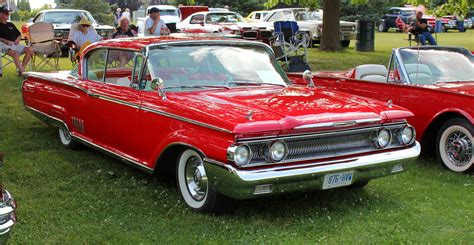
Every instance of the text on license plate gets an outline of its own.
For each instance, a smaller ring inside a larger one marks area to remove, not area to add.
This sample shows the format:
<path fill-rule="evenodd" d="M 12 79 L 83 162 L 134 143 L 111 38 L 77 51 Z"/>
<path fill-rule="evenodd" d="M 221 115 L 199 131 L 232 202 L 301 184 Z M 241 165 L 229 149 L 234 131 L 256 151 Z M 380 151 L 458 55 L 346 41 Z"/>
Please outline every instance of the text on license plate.
<path fill-rule="evenodd" d="M 343 172 L 327 174 L 325 175 L 322 189 L 328 189 L 337 187 L 350 185 L 352 183 L 353 175 L 354 171 L 349 171 L 347 172 Z"/>

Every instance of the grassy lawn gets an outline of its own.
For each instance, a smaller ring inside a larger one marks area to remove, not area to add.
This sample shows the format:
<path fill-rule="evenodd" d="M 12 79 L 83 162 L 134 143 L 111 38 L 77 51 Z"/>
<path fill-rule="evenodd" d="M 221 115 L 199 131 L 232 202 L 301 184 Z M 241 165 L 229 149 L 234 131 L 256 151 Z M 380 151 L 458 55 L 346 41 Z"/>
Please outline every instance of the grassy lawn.
<path fill-rule="evenodd" d="M 333 243 L 453 243 L 468 244 L 474 242 L 474 175 L 452 173 L 441 166 L 433 159 L 424 159 L 412 162 L 405 173 L 373 181 L 363 190 L 339 189 L 301 193 L 237 202 L 233 211 L 221 216 L 198 214 L 187 209 L 174 186 L 173 178 L 161 176 L 150 176 L 107 156 L 86 148 L 75 151 L 64 149 L 59 141 L 57 129 L 48 127 L 24 110 L 20 92 L 21 78 L 15 75 L 13 67 L 9 65 L 0 81 L 0 151 L 6 154 L 4 173 L 4 185 L 16 198 L 19 205 L 17 213 L 19 223 L 15 226 L 10 240 L 12 244 L 23 243 L 186 243 L 210 242 L 217 243 L 306 243 L 310 242 Z M 364 63 L 387 64 L 391 48 L 408 45 L 405 34 L 393 33 L 376 33 L 376 52 L 362 53 L 354 51 L 355 42 L 345 51 L 334 53 L 323 53 L 313 48 L 310 52 L 310 61 L 314 70 L 330 70 L 345 69 Z M 474 51 L 474 29 L 465 33 L 450 32 L 438 35 L 438 43 L 445 45 L 460 45 Z M 64 57 L 61 63 L 63 69 L 71 68 L 69 63 Z"/>

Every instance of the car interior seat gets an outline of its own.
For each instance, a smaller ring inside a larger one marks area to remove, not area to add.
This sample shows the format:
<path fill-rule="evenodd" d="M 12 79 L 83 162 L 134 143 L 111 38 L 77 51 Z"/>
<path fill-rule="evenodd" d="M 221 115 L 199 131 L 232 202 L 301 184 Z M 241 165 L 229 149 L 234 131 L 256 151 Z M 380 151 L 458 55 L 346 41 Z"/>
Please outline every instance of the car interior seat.
<path fill-rule="evenodd" d="M 355 79 L 370 81 L 379 82 L 385 82 L 387 81 L 387 77 L 388 71 L 386 67 L 382 65 L 376 64 L 364 64 L 366 65 L 362 65 L 355 67 Z"/>
<path fill-rule="evenodd" d="M 428 65 L 415 63 L 413 64 L 406 64 L 405 67 L 407 74 L 409 79 L 412 84 L 432 84 L 433 79 L 433 75 L 431 70 Z"/>

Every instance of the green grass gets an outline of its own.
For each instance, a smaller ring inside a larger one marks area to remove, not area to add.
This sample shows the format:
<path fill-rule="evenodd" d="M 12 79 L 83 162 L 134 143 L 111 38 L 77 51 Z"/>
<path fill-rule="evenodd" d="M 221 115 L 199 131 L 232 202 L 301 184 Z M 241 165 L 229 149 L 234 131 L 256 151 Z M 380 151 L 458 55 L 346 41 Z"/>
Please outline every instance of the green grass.
<path fill-rule="evenodd" d="M 373 181 L 363 190 L 339 189 L 292 194 L 237 202 L 234 211 L 221 216 L 200 214 L 190 211 L 180 199 L 172 178 L 148 175 L 105 155 L 86 148 L 75 151 L 64 149 L 59 142 L 56 129 L 46 126 L 23 109 L 20 91 L 21 79 L 15 75 L 13 67 L 9 65 L 0 81 L 0 151 L 6 154 L 4 173 L 4 186 L 16 196 L 19 206 L 17 214 L 19 220 L 12 233 L 11 244 L 24 243 L 190 243 L 206 242 L 221 243 L 312 243 L 316 242 L 327 243 L 455 243 L 468 244 L 474 242 L 474 176 L 470 174 L 458 174 L 448 171 L 432 159 L 410 162 L 410 168 L 404 173 Z M 406 35 L 395 33 L 376 34 L 376 53 L 361 53 L 353 51 L 353 44 L 345 51 L 334 53 L 323 53 L 313 49 L 310 56 L 312 66 L 317 70 L 327 70 L 346 69 L 362 63 L 387 63 L 391 48 L 408 44 L 403 39 Z M 451 33 L 439 35 L 440 43 L 448 45 L 460 45 L 474 51 L 474 31 L 470 30 L 466 34 Z M 62 68 L 70 68 L 68 61 L 62 58 Z"/>

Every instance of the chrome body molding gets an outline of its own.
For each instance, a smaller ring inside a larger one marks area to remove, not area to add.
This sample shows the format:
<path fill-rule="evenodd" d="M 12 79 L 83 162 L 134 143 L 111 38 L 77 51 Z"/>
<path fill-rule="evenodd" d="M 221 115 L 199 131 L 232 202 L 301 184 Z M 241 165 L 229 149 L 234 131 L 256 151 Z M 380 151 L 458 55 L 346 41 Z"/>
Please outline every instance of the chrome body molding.
<path fill-rule="evenodd" d="M 416 159 L 419 155 L 421 151 L 420 143 L 416 142 L 412 147 L 382 153 L 344 158 L 337 160 L 316 162 L 307 164 L 290 166 L 281 166 L 252 170 L 238 169 L 230 165 L 207 158 L 204 159 L 204 164 L 210 186 L 218 192 L 235 199 L 247 199 L 259 197 L 263 195 L 256 192 L 256 187 L 264 185 L 271 186 L 271 191 L 265 195 L 282 193 L 310 189 L 322 189 L 325 176 L 327 174 L 349 171 L 353 171 L 353 178 L 352 183 L 362 182 L 400 172 L 403 168 L 399 168 L 408 161 Z"/>
<path fill-rule="evenodd" d="M 336 122 L 328 122 L 322 123 L 308 124 L 295 127 L 294 129 L 298 130 L 301 129 L 322 128 L 331 127 L 342 127 L 351 126 L 364 123 L 372 123 L 379 122 L 383 119 L 379 118 L 370 118 L 366 119 L 363 119 L 346 121 Z"/>
<path fill-rule="evenodd" d="M 153 173 L 154 169 L 133 160 L 123 155 L 118 154 L 98 145 L 87 140 L 70 131 L 66 123 L 60 119 L 51 116 L 47 114 L 35 109 L 28 106 L 24 106 L 28 110 L 36 117 L 50 125 L 63 128 L 68 130 L 73 138 L 73 140 L 80 142 L 90 147 L 98 150 L 121 160 L 148 173 Z"/>
<path fill-rule="evenodd" d="M 7 241 L 9 237 L 10 232 L 13 226 L 16 222 L 16 216 L 15 211 L 17 206 L 15 200 L 9 192 L 5 190 L 3 190 L 3 197 L 0 201 L 0 244 L 6 244 Z"/>
<path fill-rule="evenodd" d="M 26 76 L 26 78 L 23 82 L 23 83 L 30 77 L 36 78 L 44 80 L 55 83 L 61 84 L 75 88 L 80 90 L 86 93 L 89 93 L 89 91 L 84 88 L 77 85 L 73 83 L 67 82 L 64 81 L 47 75 L 47 73 L 33 72 L 24 72 L 26 73 L 22 73 Z"/>

